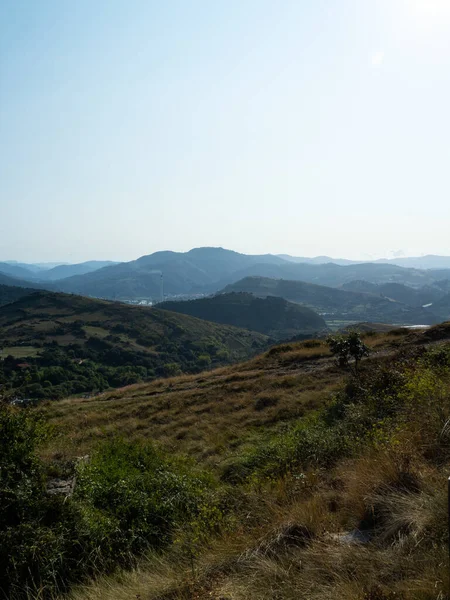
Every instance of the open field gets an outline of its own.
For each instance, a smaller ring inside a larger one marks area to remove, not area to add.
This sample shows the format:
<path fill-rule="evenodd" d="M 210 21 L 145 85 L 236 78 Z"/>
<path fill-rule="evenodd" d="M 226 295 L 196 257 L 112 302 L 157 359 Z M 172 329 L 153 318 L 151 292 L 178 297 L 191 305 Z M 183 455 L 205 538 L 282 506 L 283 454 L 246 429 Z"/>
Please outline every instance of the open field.
<path fill-rule="evenodd" d="M 300 344 L 293 344 L 294 349 L 274 354 L 269 353 L 234 368 L 223 368 L 193 376 L 182 376 L 112 391 L 88 400 L 70 399 L 51 404 L 47 409 L 52 422 L 61 434 L 47 451 L 57 454 L 63 453 L 71 457 L 89 452 L 93 443 L 105 437 L 121 434 L 129 439 L 140 438 L 152 439 L 167 449 L 181 451 L 211 465 L 220 461 L 224 454 L 245 444 L 248 437 L 258 435 L 258 431 L 277 427 L 282 423 L 302 416 L 306 412 L 318 408 L 325 397 L 331 393 L 343 376 L 331 363 L 329 359 L 317 359 L 318 349 L 302 349 Z M 320 353 L 327 355 L 327 349 L 322 344 Z"/>
<path fill-rule="evenodd" d="M 28 346 L 24 345 L 25 346 L 11 346 L 4 348 L 3 353 L 4 356 L 9 355 L 13 356 L 15 358 L 36 357 L 39 353 L 40 349 L 32 346 Z"/>

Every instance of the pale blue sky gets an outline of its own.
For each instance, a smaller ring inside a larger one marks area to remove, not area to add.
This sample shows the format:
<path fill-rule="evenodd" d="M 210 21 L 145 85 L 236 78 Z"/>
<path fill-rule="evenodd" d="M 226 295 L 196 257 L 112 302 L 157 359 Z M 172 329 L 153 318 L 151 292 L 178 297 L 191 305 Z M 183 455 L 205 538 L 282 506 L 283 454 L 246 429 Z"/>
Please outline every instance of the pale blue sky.
<path fill-rule="evenodd" d="M 308 255 L 326 254 L 356 258 L 387 256 L 390 251 L 402 249 L 406 254 L 450 253 L 450 0 L 4 0 L 0 5 L 0 260 L 16 259 L 25 261 L 107 259 L 128 260 L 162 249 L 187 250 L 195 246 L 218 245 L 249 253 L 269 252 Z"/>

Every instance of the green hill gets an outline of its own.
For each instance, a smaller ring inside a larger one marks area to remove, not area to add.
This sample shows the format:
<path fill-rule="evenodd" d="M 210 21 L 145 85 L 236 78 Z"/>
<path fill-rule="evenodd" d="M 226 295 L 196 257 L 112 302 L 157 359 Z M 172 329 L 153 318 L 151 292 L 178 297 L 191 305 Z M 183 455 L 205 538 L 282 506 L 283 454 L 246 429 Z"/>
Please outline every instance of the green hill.
<path fill-rule="evenodd" d="M 23 297 L 31 294 L 37 291 L 34 289 L 20 287 L 0 284 L 0 307 L 6 304 L 14 302 Z"/>
<path fill-rule="evenodd" d="M 330 287 L 297 281 L 256 277 L 247 277 L 236 283 L 225 287 L 223 292 L 248 292 L 260 297 L 275 296 L 282 297 L 289 301 L 300 303 L 318 312 L 330 326 L 340 326 L 349 323 L 365 321 L 398 324 L 431 324 L 439 322 L 441 319 L 423 308 L 414 308 L 389 299 L 365 293 L 358 293 Z"/>
<path fill-rule="evenodd" d="M 314 334 L 327 329 L 325 321 L 316 313 L 310 309 L 277 297 L 258 298 L 248 293 L 234 293 L 222 294 L 211 297 L 188 301 L 172 302 L 166 302 L 157 306 L 168 310 L 193 316 L 211 321 L 235 326 L 263 333 L 275 339 L 284 339 L 293 337 L 300 334 Z"/>
<path fill-rule="evenodd" d="M 0 308 L 0 345 L 3 349 L 0 378 L 5 393 L 40 398 L 66 396 L 75 393 L 90 392 L 180 373 L 194 373 L 205 368 L 227 364 L 250 356 L 267 345 L 268 338 L 258 333 L 200 320 L 192 317 L 157 309 L 133 306 L 49 292 L 37 292 Z M 28 367 L 20 367 L 19 363 L 25 363 Z"/>

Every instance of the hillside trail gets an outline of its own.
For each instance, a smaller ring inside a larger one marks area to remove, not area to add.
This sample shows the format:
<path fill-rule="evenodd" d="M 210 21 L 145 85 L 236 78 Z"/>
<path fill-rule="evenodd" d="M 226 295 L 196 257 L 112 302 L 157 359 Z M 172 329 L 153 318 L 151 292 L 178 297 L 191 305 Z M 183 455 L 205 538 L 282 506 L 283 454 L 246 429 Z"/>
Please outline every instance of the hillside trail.
<path fill-rule="evenodd" d="M 292 360 L 289 365 L 283 364 L 282 358 L 263 366 L 255 364 L 254 368 L 242 369 L 236 373 L 208 372 L 191 379 L 178 381 L 168 380 L 167 386 L 159 390 L 150 391 L 145 395 L 149 397 L 168 396 L 166 394 L 187 392 L 199 388 L 206 389 L 216 387 L 225 386 L 231 382 L 236 383 L 260 378 L 263 371 L 264 375 L 277 377 L 290 376 L 313 375 L 328 370 L 342 373 L 333 356 L 306 359 Z M 369 356 L 364 359 L 365 363 L 396 355 L 402 348 L 427 347 L 437 346 L 444 343 L 450 339 L 450 328 L 446 328 L 443 335 L 437 337 L 440 339 L 429 339 L 425 332 L 410 334 L 403 344 L 398 346 L 372 350 Z M 127 389 L 121 387 L 121 391 Z M 101 396 L 96 399 L 101 399 Z"/>

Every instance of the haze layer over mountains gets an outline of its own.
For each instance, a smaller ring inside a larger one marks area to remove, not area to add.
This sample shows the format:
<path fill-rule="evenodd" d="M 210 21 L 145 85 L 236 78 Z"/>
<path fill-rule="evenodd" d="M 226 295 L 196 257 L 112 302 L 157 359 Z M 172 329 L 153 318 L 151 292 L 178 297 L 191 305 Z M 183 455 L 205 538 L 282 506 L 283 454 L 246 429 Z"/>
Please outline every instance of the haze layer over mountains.
<path fill-rule="evenodd" d="M 196 248 L 184 253 L 167 251 L 156 252 L 129 262 L 93 261 L 72 265 L 42 265 L 18 263 L 13 261 L 0 263 L 0 285 L 34 289 L 44 289 L 118 301 L 156 303 L 166 299 L 172 301 L 171 310 L 177 311 L 176 301 L 193 299 L 225 292 L 244 292 L 261 298 L 273 296 L 304 306 L 318 313 L 329 324 L 368 321 L 413 325 L 437 323 L 450 317 L 450 257 L 438 256 L 386 259 L 365 263 L 323 256 L 314 258 L 296 257 L 285 255 L 248 255 L 221 248 Z M 179 311 L 194 314 L 200 309 L 183 306 Z M 205 318 L 211 319 L 211 307 L 207 308 Z M 225 322 L 223 315 L 217 322 Z"/>

